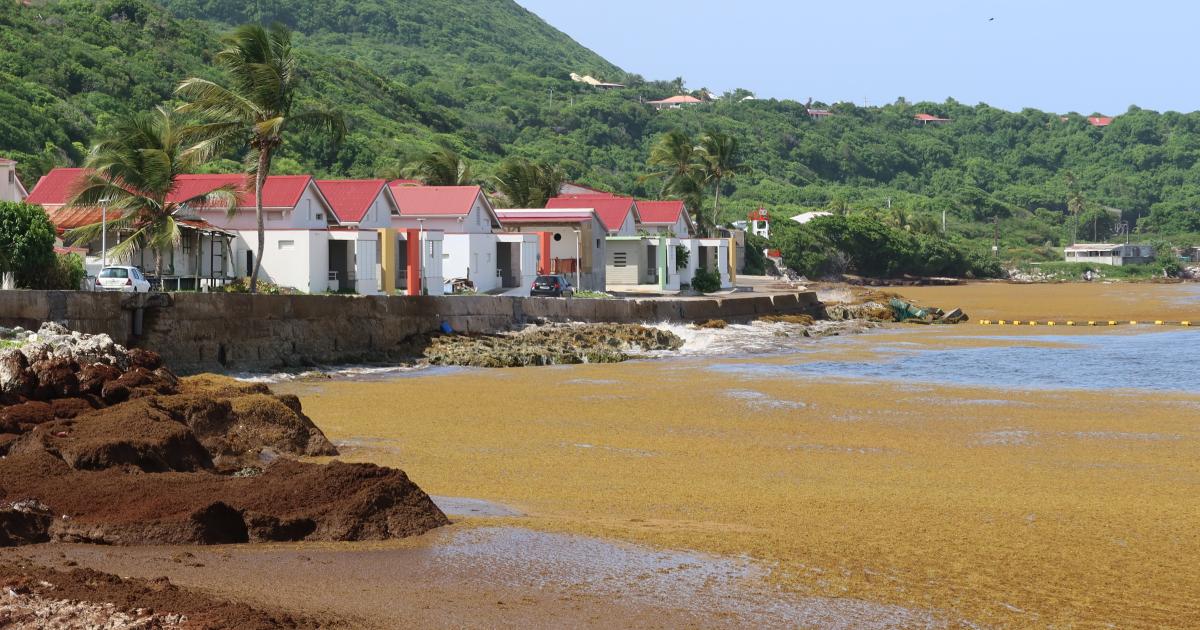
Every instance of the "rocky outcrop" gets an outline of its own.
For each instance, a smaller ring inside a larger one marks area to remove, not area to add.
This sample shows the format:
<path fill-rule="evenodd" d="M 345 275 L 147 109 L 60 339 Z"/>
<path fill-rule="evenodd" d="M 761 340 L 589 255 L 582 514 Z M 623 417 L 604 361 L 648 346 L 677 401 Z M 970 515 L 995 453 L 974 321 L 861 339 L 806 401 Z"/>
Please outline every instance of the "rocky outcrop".
<path fill-rule="evenodd" d="M 336 449 L 304 413 L 296 396 L 276 396 L 263 384 L 246 384 L 212 374 L 178 380 L 153 352 L 125 349 L 107 340 L 69 332 L 51 324 L 24 335 L 0 357 L 5 388 L 0 409 L 0 546 L 51 540 L 111 544 L 206 544 L 277 540 L 375 540 L 418 534 L 448 522 L 444 515 L 402 471 L 361 464 L 314 464 L 295 461 L 296 456 L 337 455 Z"/>
<path fill-rule="evenodd" d="M 594 363 L 610 363 L 628 360 L 640 352 L 680 349 L 684 340 L 669 331 L 633 324 L 549 324 L 530 328 L 518 332 L 494 335 L 446 335 L 433 338 L 425 351 L 425 357 L 431 364 L 482 367 L 512 367 L 563 364 Z"/>

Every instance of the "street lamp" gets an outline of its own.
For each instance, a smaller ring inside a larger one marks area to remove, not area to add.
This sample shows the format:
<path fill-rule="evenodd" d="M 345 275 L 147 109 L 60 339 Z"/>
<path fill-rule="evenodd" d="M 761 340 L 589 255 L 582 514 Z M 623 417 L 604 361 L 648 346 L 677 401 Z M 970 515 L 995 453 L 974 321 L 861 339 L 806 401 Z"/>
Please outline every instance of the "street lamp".
<path fill-rule="evenodd" d="M 105 196 L 99 200 L 102 210 L 102 263 L 101 267 L 102 269 L 107 266 L 107 204 L 111 201 L 111 197 Z"/>

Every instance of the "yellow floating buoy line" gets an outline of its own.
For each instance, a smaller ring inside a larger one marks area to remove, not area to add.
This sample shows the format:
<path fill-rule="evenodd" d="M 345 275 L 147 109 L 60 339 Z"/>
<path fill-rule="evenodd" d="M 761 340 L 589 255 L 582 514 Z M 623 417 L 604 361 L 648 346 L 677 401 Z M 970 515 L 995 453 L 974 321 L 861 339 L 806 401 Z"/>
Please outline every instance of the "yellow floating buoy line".
<path fill-rule="evenodd" d="M 995 320 L 983 319 L 976 322 L 981 325 L 1016 326 L 1066 326 L 1070 327 L 1079 326 L 1114 326 L 1127 325 L 1131 326 L 1146 325 L 1151 325 L 1150 321 L 1131 320 L 1127 321 L 1109 320 L 1089 320 L 1085 322 L 1077 322 L 1073 320 Z M 1153 320 L 1152 325 L 1157 326 L 1172 326 L 1191 327 L 1192 323 L 1188 320 L 1177 321 L 1161 320 Z"/>

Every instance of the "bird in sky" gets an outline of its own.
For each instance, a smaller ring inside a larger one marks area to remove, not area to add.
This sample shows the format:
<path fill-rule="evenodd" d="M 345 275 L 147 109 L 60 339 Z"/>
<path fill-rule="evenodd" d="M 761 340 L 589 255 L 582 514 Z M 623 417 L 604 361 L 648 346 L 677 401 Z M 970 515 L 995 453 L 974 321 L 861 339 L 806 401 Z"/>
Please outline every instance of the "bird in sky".
<path fill-rule="evenodd" d="M 990 22 L 994 21 L 996 19 L 993 17 L 991 17 L 987 20 Z"/>

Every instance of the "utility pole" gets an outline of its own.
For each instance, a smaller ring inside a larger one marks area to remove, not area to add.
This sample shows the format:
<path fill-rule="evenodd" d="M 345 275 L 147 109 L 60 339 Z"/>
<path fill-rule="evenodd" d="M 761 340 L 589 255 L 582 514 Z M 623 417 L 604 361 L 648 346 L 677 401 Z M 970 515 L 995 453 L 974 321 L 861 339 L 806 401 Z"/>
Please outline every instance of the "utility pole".
<path fill-rule="evenodd" d="M 998 217 L 994 216 L 993 219 L 993 241 L 992 250 L 993 256 L 998 256 Z"/>

